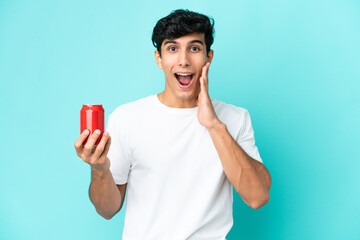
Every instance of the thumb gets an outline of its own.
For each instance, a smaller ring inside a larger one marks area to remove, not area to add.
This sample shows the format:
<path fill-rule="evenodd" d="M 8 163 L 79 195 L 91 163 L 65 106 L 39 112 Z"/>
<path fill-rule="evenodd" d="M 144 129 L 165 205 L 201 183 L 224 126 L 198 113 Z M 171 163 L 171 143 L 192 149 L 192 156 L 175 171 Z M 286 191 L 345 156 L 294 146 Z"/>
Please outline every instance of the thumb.
<path fill-rule="evenodd" d="M 202 92 L 204 89 L 204 81 L 203 77 L 200 77 L 200 88 Z"/>

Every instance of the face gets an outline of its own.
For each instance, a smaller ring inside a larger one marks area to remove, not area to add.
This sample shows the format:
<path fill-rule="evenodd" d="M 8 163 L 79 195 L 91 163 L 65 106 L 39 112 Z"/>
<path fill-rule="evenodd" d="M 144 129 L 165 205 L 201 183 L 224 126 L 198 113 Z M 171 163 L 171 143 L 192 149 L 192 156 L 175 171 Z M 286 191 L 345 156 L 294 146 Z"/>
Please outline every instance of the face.
<path fill-rule="evenodd" d="M 175 39 L 165 39 L 162 44 L 161 49 L 161 58 L 158 51 L 155 49 L 155 57 L 159 68 L 163 70 L 165 75 L 165 89 L 161 96 L 166 105 L 174 107 L 196 107 L 196 100 L 200 90 L 200 84 L 199 80 L 201 76 L 203 67 L 207 62 L 211 62 L 213 57 L 213 53 L 212 49 L 207 55 L 206 51 L 205 38 L 204 33 L 196 33 L 188 35 Z"/>

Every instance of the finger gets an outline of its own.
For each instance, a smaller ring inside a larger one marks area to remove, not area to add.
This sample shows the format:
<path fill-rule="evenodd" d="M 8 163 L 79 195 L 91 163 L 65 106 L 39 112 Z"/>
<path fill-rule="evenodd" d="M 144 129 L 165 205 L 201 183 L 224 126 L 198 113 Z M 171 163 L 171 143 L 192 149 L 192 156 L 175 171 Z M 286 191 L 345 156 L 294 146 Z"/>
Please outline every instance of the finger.
<path fill-rule="evenodd" d="M 93 151 L 94 146 L 97 140 L 100 135 L 100 131 L 101 130 L 97 129 L 93 132 L 94 133 L 90 135 L 88 140 L 85 146 L 84 147 L 84 151 L 83 151 L 85 155 L 85 157 L 87 157 L 91 156 L 91 155 Z"/>
<path fill-rule="evenodd" d="M 104 132 L 104 133 L 101 140 L 96 148 L 94 154 L 93 152 L 93 157 L 96 159 L 100 157 L 100 156 L 103 152 L 105 148 L 105 146 L 109 138 L 109 134 L 108 132 Z"/>
<path fill-rule="evenodd" d="M 209 70 L 210 62 L 206 62 L 206 63 L 203 68 L 202 71 L 202 76 L 205 76 L 203 77 L 208 78 L 208 74 Z"/>
<path fill-rule="evenodd" d="M 207 67 L 207 64 L 205 64 L 202 69 L 202 77 L 205 78 L 207 77 L 207 69 L 206 71 Z"/>
<path fill-rule="evenodd" d="M 208 78 L 206 77 L 204 78 L 203 79 L 203 83 L 204 87 L 206 90 L 207 93 L 208 91 Z"/>
<path fill-rule="evenodd" d="M 209 69 L 210 65 L 210 62 L 207 62 L 206 65 L 207 66 L 206 73 L 207 78 L 208 76 Z"/>
<path fill-rule="evenodd" d="M 209 62 L 205 65 L 207 65 L 206 74 L 206 87 L 208 91 L 209 88 L 209 82 L 208 73 L 209 75 L 210 62 Z"/>
<path fill-rule="evenodd" d="M 201 77 L 200 80 L 200 86 L 201 92 L 200 90 L 201 94 L 205 94 L 202 96 L 207 96 L 207 89 L 205 83 L 205 81 L 203 77 Z"/>
<path fill-rule="evenodd" d="M 204 83 L 204 78 L 202 77 L 200 77 L 200 87 L 201 91 L 200 92 L 205 90 Z"/>
<path fill-rule="evenodd" d="M 207 90 L 208 90 L 208 74 L 210 63 L 211 62 L 207 62 L 204 66 L 202 70 L 202 76 L 204 80 L 204 84 Z"/>
<path fill-rule="evenodd" d="M 208 91 L 208 80 L 207 76 L 205 77 L 203 77 L 203 85 L 206 91 Z M 206 72 L 206 69 L 205 70 Z"/>
<path fill-rule="evenodd" d="M 89 130 L 87 129 L 83 131 L 79 138 L 75 141 L 74 146 L 76 150 L 78 156 L 81 155 L 84 147 L 83 144 L 86 139 L 87 138 L 89 134 Z"/>
<path fill-rule="evenodd" d="M 105 149 L 102 154 L 101 157 L 105 155 L 106 157 L 110 148 L 111 142 L 111 138 L 109 135 L 109 138 L 105 146 Z"/>
<path fill-rule="evenodd" d="M 206 66 L 207 73 L 208 73 L 209 67 L 210 66 L 210 62 L 206 62 L 205 66 Z"/>

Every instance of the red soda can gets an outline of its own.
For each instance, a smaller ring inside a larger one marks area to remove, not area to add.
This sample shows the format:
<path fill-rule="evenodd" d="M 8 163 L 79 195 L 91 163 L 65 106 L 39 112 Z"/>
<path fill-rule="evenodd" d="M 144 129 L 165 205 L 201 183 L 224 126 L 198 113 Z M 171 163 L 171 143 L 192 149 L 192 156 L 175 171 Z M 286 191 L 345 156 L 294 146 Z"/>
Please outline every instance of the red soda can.
<path fill-rule="evenodd" d="M 80 133 L 87 129 L 92 133 L 97 129 L 98 129 L 102 132 L 101 133 L 95 145 L 98 145 L 102 137 L 104 130 L 104 110 L 102 106 L 103 105 L 96 105 L 86 104 L 88 105 L 83 105 L 81 110 L 80 113 Z M 83 144 L 85 145 L 87 143 L 88 137 Z"/>

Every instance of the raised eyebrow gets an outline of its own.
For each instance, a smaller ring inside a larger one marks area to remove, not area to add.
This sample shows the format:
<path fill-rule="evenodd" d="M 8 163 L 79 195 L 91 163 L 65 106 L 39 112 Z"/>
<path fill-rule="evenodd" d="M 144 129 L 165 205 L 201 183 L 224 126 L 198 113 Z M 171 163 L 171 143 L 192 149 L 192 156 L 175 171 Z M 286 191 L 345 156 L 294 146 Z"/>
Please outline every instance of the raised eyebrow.
<path fill-rule="evenodd" d="M 165 41 L 164 45 L 169 44 L 178 44 L 176 41 L 172 40 L 168 40 L 166 41 Z"/>
<path fill-rule="evenodd" d="M 187 44 L 192 44 L 197 43 L 201 44 L 203 46 L 205 45 L 203 41 L 199 40 L 193 40 L 191 41 Z M 178 44 L 178 42 L 173 40 L 168 40 L 166 41 L 165 41 L 164 45 L 169 44 Z"/>
<path fill-rule="evenodd" d="M 189 44 L 198 43 L 202 45 L 203 47 L 204 45 L 204 43 L 202 41 L 198 40 L 193 40 L 189 42 Z"/>

